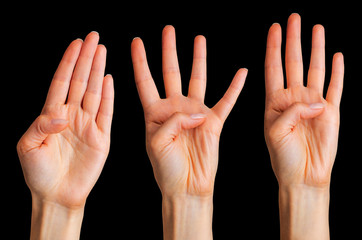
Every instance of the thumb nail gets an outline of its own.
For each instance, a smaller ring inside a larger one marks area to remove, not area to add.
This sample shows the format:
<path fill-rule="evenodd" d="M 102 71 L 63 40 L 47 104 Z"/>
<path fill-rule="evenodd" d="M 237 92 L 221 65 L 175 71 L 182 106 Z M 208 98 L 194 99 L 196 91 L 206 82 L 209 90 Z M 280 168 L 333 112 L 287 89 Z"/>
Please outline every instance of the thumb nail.
<path fill-rule="evenodd" d="M 204 114 L 199 113 L 197 114 L 192 114 L 189 116 L 193 119 L 202 119 L 206 117 L 206 115 Z"/>
<path fill-rule="evenodd" d="M 319 109 L 323 109 L 324 108 L 324 104 L 322 103 L 313 103 L 309 105 L 310 109 L 315 109 L 315 110 Z"/>
<path fill-rule="evenodd" d="M 52 119 L 51 122 L 51 124 L 56 125 L 63 125 L 68 123 L 68 120 L 62 119 Z"/>

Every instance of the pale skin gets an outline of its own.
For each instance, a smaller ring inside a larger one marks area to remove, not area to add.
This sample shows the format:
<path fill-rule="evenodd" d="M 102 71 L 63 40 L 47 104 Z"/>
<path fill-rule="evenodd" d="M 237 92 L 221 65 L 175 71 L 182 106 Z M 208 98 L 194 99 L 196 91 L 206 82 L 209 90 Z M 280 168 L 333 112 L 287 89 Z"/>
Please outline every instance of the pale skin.
<path fill-rule="evenodd" d="M 218 150 L 220 134 L 224 123 L 243 87 L 247 73 L 247 69 L 239 69 L 225 94 L 217 104 L 211 108 L 207 107 L 204 103 L 206 84 L 206 40 L 204 36 L 197 36 L 194 41 L 194 53 L 192 70 L 187 97 L 181 93 L 181 80 L 177 58 L 175 29 L 171 26 L 166 26 L 162 33 L 162 64 L 163 76 L 166 98 L 160 97 L 148 67 L 144 45 L 140 38 L 136 38 L 132 41 L 131 50 L 134 69 L 135 81 L 144 112 L 146 128 L 146 147 L 154 172 L 155 178 L 161 191 L 163 200 L 162 205 L 163 213 L 164 239 L 212 239 L 212 202 L 215 176 L 218 163 Z"/>
<path fill-rule="evenodd" d="M 279 183 L 279 195 L 281 239 L 316 239 L 320 240 L 329 239 L 328 211 L 329 207 L 329 191 L 332 167 L 336 156 L 339 127 L 339 109 L 343 87 L 344 65 L 342 53 L 337 53 L 333 56 L 331 76 L 326 96 L 323 96 L 323 92 L 325 77 L 325 45 L 324 28 L 320 25 L 314 25 L 312 36 L 312 49 L 306 87 L 303 83 L 303 64 L 301 50 L 301 41 L 300 37 L 301 20 L 299 14 L 292 14 L 287 21 L 285 64 L 287 86 L 284 86 L 284 80 L 281 53 L 281 45 L 282 37 L 280 24 L 273 24 L 268 32 L 265 66 L 266 102 L 265 115 L 265 136 L 271 159 L 272 166 Z"/>
<path fill-rule="evenodd" d="M 80 39 L 74 40 L 67 49 L 55 73 L 49 89 L 45 104 L 41 113 L 18 142 L 17 149 L 26 182 L 31 192 L 32 198 L 32 208 L 31 239 L 79 239 L 85 203 L 88 195 L 99 177 L 109 152 L 110 142 L 110 133 L 113 110 L 114 95 L 113 80 L 111 75 L 105 75 L 106 49 L 104 45 L 98 44 L 99 36 L 98 32 L 92 32 L 85 38 L 84 42 Z"/>

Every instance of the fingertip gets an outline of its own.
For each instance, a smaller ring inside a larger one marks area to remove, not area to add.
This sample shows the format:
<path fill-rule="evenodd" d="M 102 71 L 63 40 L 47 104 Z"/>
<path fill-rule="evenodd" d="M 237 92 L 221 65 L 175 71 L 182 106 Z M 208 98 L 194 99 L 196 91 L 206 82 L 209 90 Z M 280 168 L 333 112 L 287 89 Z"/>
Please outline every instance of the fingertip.
<path fill-rule="evenodd" d="M 195 42 L 199 42 L 202 43 L 206 42 L 206 37 L 203 35 L 197 35 L 194 40 Z"/>
<path fill-rule="evenodd" d="M 237 71 L 236 75 L 238 79 L 239 78 L 244 81 L 246 80 L 246 77 L 248 73 L 248 69 L 246 68 L 241 68 Z"/>
<path fill-rule="evenodd" d="M 142 42 L 141 38 L 139 37 L 135 37 L 132 39 L 132 43 L 138 41 L 140 41 L 141 40 Z"/>
<path fill-rule="evenodd" d="M 79 38 L 76 39 L 72 42 L 77 43 L 83 43 L 83 39 Z"/>
<path fill-rule="evenodd" d="M 338 61 L 339 61 L 343 62 L 344 60 L 344 56 L 342 52 L 338 52 L 334 54 L 333 58 L 334 58 Z"/>
<path fill-rule="evenodd" d="M 276 47 L 280 47 L 281 43 L 282 35 L 281 27 L 279 23 L 274 23 L 269 29 L 268 35 L 267 38 L 267 47 L 271 47 L 275 48 Z"/>
<path fill-rule="evenodd" d="M 104 44 L 98 44 L 97 48 L 102 51 L 107 51 L 107 49 Z"/>
<path fill-rule="evenodd" d="M 113 76 L 111 74 L 107 74 L 104 78 L 104 89 L 103 91 L 104 95 L 109 96 L 107 97 L 112 97 L 114 94 L 114 85 Z"/>
<path fill-rule="evenodd" d="M 113 88 L 114 83 L 113 76 L 111 74 L 107 74 L 104 79 L 104 83 L 106 87 L 107 86 L 111 88 Z"/>
<path fill-rule="evenodd" d="M 110 78 L 112 80 L 113 78 L 112 74 L 108 74 L 110 73 L 106 74 L 105 78 Z"/>
<path fill-rule="evenodd" d="M 175 30 L 174 26 L 172 25 L 167 25 L 163 28 L 163 32 L 165 33 L 170 32 L 174 32 Z"/>
<path fill-rule="evenodd" d="M 134 51 L 135 49 L 139 49 L 137 48 L 143 47 L 143 42 L 141 38 L 140 37 L 136 37 L 132 39 L 131 46 L 131 50 Z"/>
<path fill-rule="evenodd" d="M 289 26 L 300 26 L 301 24 L 301 18 L 299 14 L 297 13 L 293 13 L 289 16 L 288 20 L 288 24 L 287 28 L 288 30 Z"/>
<path fill-rule="evenodd" d="M 141 39 L 140 37 L 134 37 L 131 42 L 131 45 L 133 45 L 137 43 L 137 42 L 142 40 Z"/>
<path fill-rule="evenodd" d="M 99 33 L 96 31 L 92 31 L 88 34 L 90 35 L 99 36 Z"/>
<path fill-rule="evenodd" d="M 162 33 L 163 44 L 164 44 L 166 39 L 172 40 L 175 41 L 175 28 L 171 25 L 166 25 L 163 30 Z M 166 43 L 168 42 L 167 40 Z"/>
<path fill-rule="evenodd" d="M 89 39 L 93 39 L 92 40 L 94 39 L 95 41 L 99 41 L 99 39 L 100 37 L 98 32 L 97 31 L 93 31 L 91 32 L 86 36 L 85 41 Z"/>
<path fill-rule="evenodd" d="M 301 18 L 300 14 L 298 13 L 293 13 L 289 16 L 289 20 L 293 21 L 294 20 L 300 20 Z"/>
<path fill-rule="evenodd" d="M 100 44 L 97 46 L 96 53 L 96 55 L 100 55 L 103 59 L 104 57 L 104 60 L 105 62 L 105 58 L 107 54 L 107 48 L 104 46 L 106 45 Z"/>
<path fill-rule="evenodd" d="M 332 62 L 332 73 L 336 73 L 341 74 L 343 75 L 344 71 L 344 54 L 343 56 L 342 52 L 338 52 L 334 54 Z"/>
<path fill-rule="evenodd" d="M 70 47 L 75 48 L 81 48 L 82 44 L 83 44 L 83 40 L 80 38 L 76 38 L 78 39 L 73 40 L 70 45 Z"/>
<path fill-rule="evenodd" d="M 324 26 L 320 24 L 317 24 L 313 26 L 313 31 L 324 31 Z"/>
<path fill-rule="evenodd" d="M 272 24 L 269 29 L 270 33 L 272 31 L 280 31 L 281 29 L 281 27 L 279 23 L 276 22 Z"/>

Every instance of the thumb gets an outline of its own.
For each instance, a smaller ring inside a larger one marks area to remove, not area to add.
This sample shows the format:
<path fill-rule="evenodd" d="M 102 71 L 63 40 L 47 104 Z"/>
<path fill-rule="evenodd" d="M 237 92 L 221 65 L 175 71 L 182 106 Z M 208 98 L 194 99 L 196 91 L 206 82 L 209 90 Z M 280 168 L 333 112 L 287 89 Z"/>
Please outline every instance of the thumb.
<path fill-rule="evenodd" d="M 302 119 L 310 119 L 316 117 L 322 113 L 324 109 L 324 104 L 322 103 L 304 104 L 306 103 L 294 103 L 285 110 L 274 123 L 273 129 L 274 128 L 277 132 L 278 130 L 278 135 L 284 135 L 282 136 L 289 134 L 297 125 Z"/>
<path fill-rule="evenodd" d="M 18 151 L 24 153 L 38 147 L 40 147 L 49 134 L 53 134 L 58 133 L 65 129 L 68 124 L 68 120 L 60 119 L 52 119 L 51 117 L 44 115 L 40 115 L 32 124 L 19 141 L 18 146 Z"/>
<path fill-rule="evenodd" d="M 158 130 L 155 134 L 153 138 L 154 146 L 157 147 L 167 145 L 173 141 L 179 135 L 182 130 L 185 130 L 195 128 L 202 124 L 205 120 L 206 116 L 205 114 L 195 114 L 189 115 L 184 113 L 176 112 L 165 122 L 163 124 Z"/>

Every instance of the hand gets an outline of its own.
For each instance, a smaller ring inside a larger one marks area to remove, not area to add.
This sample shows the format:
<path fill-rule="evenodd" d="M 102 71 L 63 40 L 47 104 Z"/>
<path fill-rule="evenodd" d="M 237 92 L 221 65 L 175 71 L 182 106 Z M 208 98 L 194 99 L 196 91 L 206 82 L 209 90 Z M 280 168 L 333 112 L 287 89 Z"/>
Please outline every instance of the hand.
<path fill-rule="evenodd" d="M 131 50 L 136 84 L 144 111 L 146 127 L 146 144 L 147 152 L 153 167 L 155 177 L 162 193 L 162 202 L 164 233 L 164 239 L 212 239 L 212 212 L 213 206 L 212 201 L 215 177 L 218 161 L 218 151 L 219 139 L 223 124 L 243 87 L 247 73 L 247 69 L 240 69 L 236 74 L 230 86 L 220 101 L 211 109 L 204 105 L 204 100 L 206 85 L 206 39 L 202 36 L 196 36 L 194 43 L 194 57 L 188 96 L 183 96 L 181 90 L 181 79 L 178 65 L 176 49 L 175 31 L 172 26 L 166 26 L 163 31 L 162 39 L 163 75 L 166 95 L 166 99 L 161 99 L 150 73 L 143 44 L 139 37 L 133 40 Z"/>
<path fill-rule="evenodd" d="M 172 26 L 166 26 L 163 31 L 162 38 L 162 64 L 166 98 L 161 99 L 150 73 L 147 63 L 145 51 L 141 39 L 137 38 L 132 42 L 131 50 L 136 84 L 145 114 L 146 132 L 146 149 L 153 167 L 156 180 L 164 196 L 212 196 L 218 161 L 218 149 L 220 133 L 224 122 L 232 108 L 243 86 L 247 73 L 246 69 L 239 70 L 223 98 L 211 109 L 204 105 L 204 100 L 206 85 L 206 39 L 202 36 L 196 36 L 194 44 L 194 56 L 188 96 L 183 96 L 181 90 L 181 79 L 178 64 L 176 48 L 175 31 Z"/>
<path fill-rule="evenodd" d="M 320 24 L 313 27 L 311 60 L 309 69 L 307 87 L 303 86 L 303 66 L 301 48 L 300 32 L 301 26 L 299 14 L 292 14 L 288 21 L 286 37 L 286 57 L 285 61 L 287 84 L 287 88 L 283 88 L 283 73 L 281 57 L 281 29 L 279 24 L 273 24 L 268 33 L 265 67 L 266 95 L 265 124 L 265 136 L 271 159 L 273 169 L 280 185 L 294 185 L 299 184 L 314 187 L 328 188 L 330 183 L 330 176 L 336 153 L 337 148 L 339 125 L 339 106 L 342 92 L 344 68 L 342 53 L 334 54 L 331 78 L 325 100 L 323 96 L 323 91 L 325 72 L 324 28 Z"/>
<path fill-rule="evenodd" d="M 68 209 L 83 209 L 88 195 L 98 178 L 101 172 L 109 151 L 110 141 L 110 131 L 113 108 L 113 80 L 110 75 L 104 76 L 106 57 L 106 48 L 102 45 L 98 45 L 99 37 L 98 33 L 92 32 L 86 38 L 84 42 L 78 39 L 72 42 L 66 51 L 53 78 L 44 107 L 40 115 L 33 123 L 20 140 L 17 147 L 18 153 L 23 170 L 26 182 L 32 193 L 33 201 L 47 202 Z"/>

